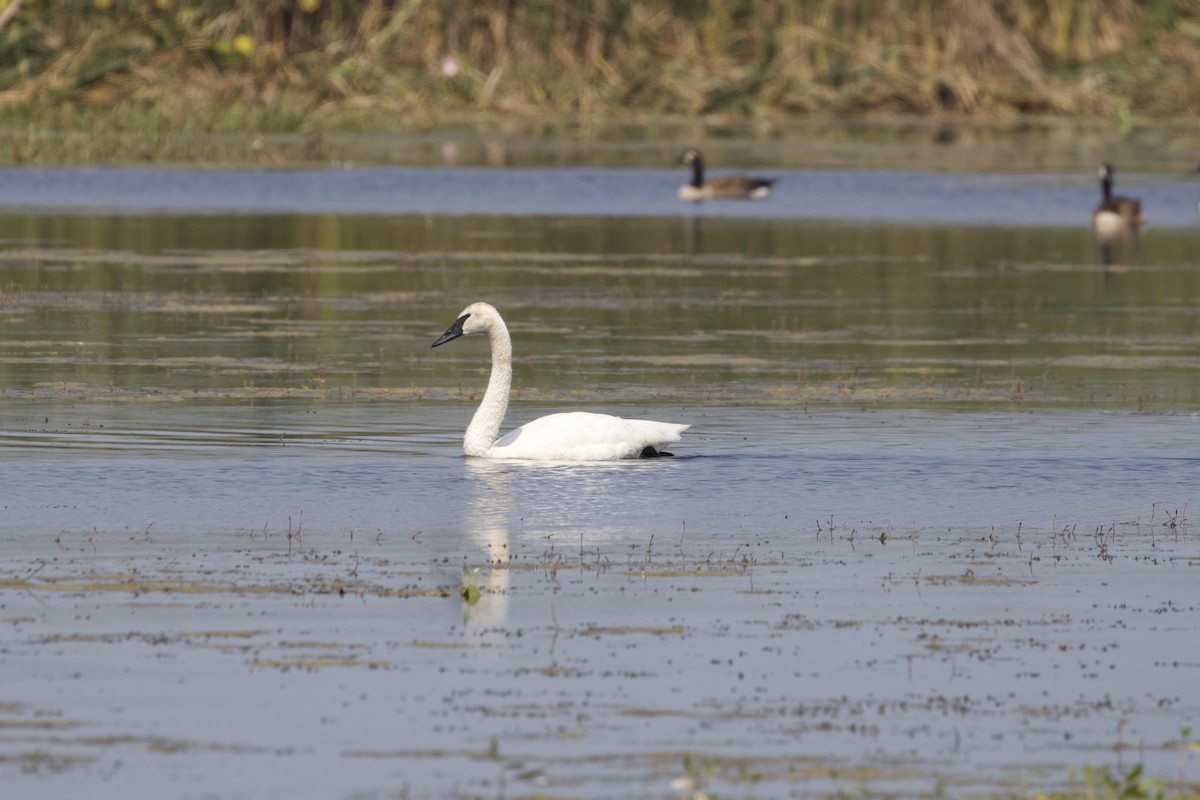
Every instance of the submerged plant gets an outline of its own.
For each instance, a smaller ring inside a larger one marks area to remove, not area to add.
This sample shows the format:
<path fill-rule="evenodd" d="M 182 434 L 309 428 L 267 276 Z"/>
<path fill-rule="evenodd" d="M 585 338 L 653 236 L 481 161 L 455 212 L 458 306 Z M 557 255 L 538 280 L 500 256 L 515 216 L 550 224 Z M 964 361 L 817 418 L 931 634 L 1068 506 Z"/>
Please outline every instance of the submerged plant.
<path fill-rule="evenodd" d="M 463 566 L 463 584 L 460 594 L 461 600 L 468 606 L 473 606 L 477 604 L 481 597 L 481 591 L 474 580 L 473 573 L 468 567 Z"/>
<path fill-rule="evenodd" d="M 1139 762 L 1123 773 L 1104 766 L 1082 765 L 1077 776 L 1074 768 L 1070 772 L 1069 787 L 1064 793 L 1040 794 L 1036 795 L 1037 800 L 1184 800 L 1195 797 L 1200 788 L 1186 779 L 1184 772 L 1184 763 L 1189 753 L 1200 753 L 1200 742 L 1193 739 L 1190 726 L 1180 730 L 1180 741 L 1178 745 L 1178 776 L 1173 785 L 1163 779 L 1148 777 L 1145 772 L 1145 765 Z"/>
<path fill-rule="evenodd" d="M 1142 798 L 1153 798 L 1157 800 L 1165 797 L 1162 784 L 1158 781 L 1144 777 L 1144 765 L 1140 763 L 1134 766 L 1123 775 L 1111 773 L 1108 768 L 1100 768 L 1084 765 L 1082 769 L 1082 780 L 1086 795 L 1090 797 L 1096 796 L 1116 800 L 1138 800 Z"/>

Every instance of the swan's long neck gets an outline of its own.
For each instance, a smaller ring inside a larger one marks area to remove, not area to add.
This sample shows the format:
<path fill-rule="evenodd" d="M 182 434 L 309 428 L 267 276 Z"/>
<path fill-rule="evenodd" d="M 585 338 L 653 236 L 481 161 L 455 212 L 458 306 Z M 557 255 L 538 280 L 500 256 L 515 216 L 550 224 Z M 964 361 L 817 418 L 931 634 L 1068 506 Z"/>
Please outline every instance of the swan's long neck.
<path fill-rule="evenodd" d="M 464 453 L 469 456 L 485 456 L 494 446 L 508 406 L 512 374 L 512 348 L 510 335 L 503 321 L 497 318 L 488 330 L 492 356 L 492 368 L 487 388 L 482 401 L 465 433 L 464 442 Z"/>
<path fill-rule="evenodd" d="M 1111 174 L 1105 174 L 1102 179 L 1102 193 L 1104 201 L 1109 201 L 1112 196 L 1112 192 L 1113 180 Z"/>
<path fill-rule="evenodd" d="M 702 158 L 697 154 L 692 161 L 692 167 L 693 175 L 691 185 L 697 188 L 702 187 L 704 182 L 704 167 Z"/>

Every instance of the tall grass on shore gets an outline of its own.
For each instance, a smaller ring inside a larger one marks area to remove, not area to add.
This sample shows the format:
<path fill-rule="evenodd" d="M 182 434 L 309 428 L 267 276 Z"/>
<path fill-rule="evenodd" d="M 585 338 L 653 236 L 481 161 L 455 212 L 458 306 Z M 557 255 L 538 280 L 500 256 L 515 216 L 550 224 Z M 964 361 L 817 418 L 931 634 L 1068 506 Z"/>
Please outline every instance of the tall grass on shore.
<path fill-rule="evenodd" d="M 1200 4 L 1193 0 L 1090 2 L 1086 0 L 731 0 L 515 0 L 487 4 L 456 0 L 0 0 L 11 17 L 0 32 L 0 109 L 40 124 L 65 124 L 100 110 L 116 110 L 108 122 L 151 117 L 183 130 L 316 130 L 419 125 L 445 114 L 480 111 L 511 115 L 647 113 L 760 117 L 800 113 L 923 112 L 1180 115 L 1200 111 Z"/>

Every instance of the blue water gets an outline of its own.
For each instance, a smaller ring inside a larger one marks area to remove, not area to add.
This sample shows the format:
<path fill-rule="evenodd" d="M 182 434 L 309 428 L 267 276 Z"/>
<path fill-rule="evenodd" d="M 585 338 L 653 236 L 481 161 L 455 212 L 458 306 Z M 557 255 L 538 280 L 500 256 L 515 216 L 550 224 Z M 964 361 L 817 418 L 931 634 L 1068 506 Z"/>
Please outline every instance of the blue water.
<path fill-rule="evenodd" d="M 0 171 L 0 281 L 0 782 L 17 798 L 102 797 L 678 796 L 690 786 L 715 795 L 999 796 L 1064 789 L 1083 763 L 1196 781 L 1200 768 L 1179 731 L 1199 721 L 1196 580 L 1200 542 L 1188 517 L 1200 501 L 1193 227 L 1195 185 L 1175 175 L 1121 174 L 1121 191 L 1143 196 L 1152 226 L 1113 270 L 1098 265 L 1084 225 L 1097 194 L 1091 176 L 785 170 L 770 201 L 686 206 L 673 197 L 682 170 L 365 169 L 314 171 L 38 169 Z M 564 406 L 691 423 L 673 459 L 599 465 L 480 462 L 463 458 L 460 439 L 487 377 L 482 342 L 430 351 L 429 344 L 477 294 L 511 311 L 518 381 L 506 428 Z"/>
<path fill-rule="evenodd" d="M 302 513 L 309 529 L 338 533 L 387 529 L 451 536 L 479 511 L 531 539 L 589 526 L 589 537 L 602 543 L 682 530 L 719 539 L 806 530 L 827 517 L 868 530 L 921 527 L 1048 525 L 1055 516 L 1096 526 L 1148 515 L 1152 504 L 1184 506 L 1200 484 L 1200 458 L 1185 445 L 1200 433 L 1200 415 L 1147 416 L 1082 412 L 941 414 L 915 411 L 822 411 L 802 413 L 762 409 L 638 408 L 639 415 L 694 423 L 671 460 L 604 465 L 547 465 L 463 460 L 460 447 L 464 408 L 315 408 L 294 404 L 249 408 L 220 406 L 184 425 L 172 407 L 139 410 L 144 427 L 107 423 L 105 406 L 81 404 L 57 412 L 54 427 L 8 404 L 0 418 L 10 435 L 0 467 L 0 484 L 7 486 L 0 538 L 16 546 L 24 537 L 68 531 L 133 531 L 148 525 L 197 534 L 286 527 L 287 516 Z M 463 498 L 488 490 L 494 482 L 508 495 L 495 512 L 463 505 Z M 513 406 L 513 424 L 548 410 Z"/>
<path fill-rule="evenodd" d="M 1098 183 L 1092 175 L 1058 174 L 995 175 L 937 174 L 904 171 L 766 170 L 780 181 L 769 201 L 686 204 L 676 199 L 676 189 L 690 177 L 683 170 L 607 169 L 492 169 L 464 168 L 374 168 L 242 171 L 147 168 L 41 168 L 0 170 L 0 207 L 21 212 L 155 214 L 359 214 L 622 216 L 698 216 L 1014 226 L 1084 226 L 1099 197 Z M 1187 175 L 1119 175 L 1119 193 L 1141 198 L 1150 225 L 1157 227 L 1196 226 L 1200 182 Z"/>
<path fill-rule="evenodd" d="M 354 796 L 402 787 L 421 796 L 556 788 L 587 797 L 629 793 L 634 783 L 656 797 L 687 776 L 685 757 L 703 765 L 709 788 L 732 790 L 743 780 L 729 758 L 755 773 L 754 795 L 780 797 L 847 784 L 871 792 L 930 793 L 943 781 L 983 791 L 1064 784 L 1068 766 L 1101 761 L 1117 741 L 1145 748 L 1135 754 L 1156 774 L 1175 774 L 1177 732 L 1196 718 L 1194 569 L 1198 543 L 1186 520 L 1200 484 L 1200 458 L 1180 443 L 1194 441 L 1200 418 L 1075 412 L 957 413 L 675 408 L 674 417 L 696 421 L 673 459 L 610 465 L 550 465 L 466 460 L 460 453 L 457 409 L 310 408 L 287 403 L 251 409 L 224 406 L 184 427 L 169 407 L 146 411 L 147 428 L 99 427 L 104 405 L 72 407 L 51 431 L 6 406 L 4 427 L 28 432 L 0 461 L 0 550 L 5 556 L 3 665 L 10 721 L 25 725 L 48 713 L 79 727 L 29 735 L 47 753 L 88 759 L 47 774 L 0 766 L 25 797 L 50 797 L 102 780 L 101 797 L 147 786 L 158 795 Z M 0 741 L 9 763 L 21 763 L 29 737 Z M 343 666 L 304 667 L 321 658 L 352 659 Z M 470 606 L 458 596 L 470 584 L 481 596 Z"/>

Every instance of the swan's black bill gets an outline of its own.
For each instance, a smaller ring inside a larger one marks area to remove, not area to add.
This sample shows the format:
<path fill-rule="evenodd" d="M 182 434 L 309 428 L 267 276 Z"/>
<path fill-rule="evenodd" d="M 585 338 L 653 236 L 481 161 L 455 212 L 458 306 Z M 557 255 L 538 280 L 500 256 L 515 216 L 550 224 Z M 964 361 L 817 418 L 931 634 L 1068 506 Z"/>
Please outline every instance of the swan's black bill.
<path fill-rule="evenodd" d="M 458 338 L 464 335 L 463 324 L 470 315 L 466 313 L 453 323 L 448 330 L 430 346 L 435 347 Z"/>

